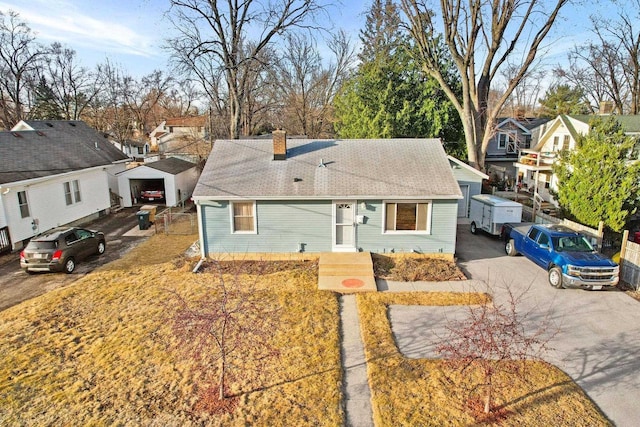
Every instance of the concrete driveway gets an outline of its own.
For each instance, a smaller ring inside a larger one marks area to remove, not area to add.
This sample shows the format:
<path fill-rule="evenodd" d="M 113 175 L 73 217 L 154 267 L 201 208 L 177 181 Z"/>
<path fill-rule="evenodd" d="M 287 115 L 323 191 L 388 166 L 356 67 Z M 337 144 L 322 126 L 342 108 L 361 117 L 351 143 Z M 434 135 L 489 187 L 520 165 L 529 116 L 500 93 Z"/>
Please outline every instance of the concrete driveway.
<path fill-rule="evenodd" d="M 507 285 L 517 294 L 525 292 L 520 308 L 533 327 L 548 317 L 559 331 L 550 343 L 553 350 L 544 357 L 573 378 L 595 402 L 610 420 L 618 426 L 640 426 L 640 307 L 640 303 L 620 291 L 603 291 L 559 290 L 551 287 L 547 281 L 546 272 L 522 256 L 509 257 L 504 254 L 502 241 L 487 235 L 472 235 L 465 224 L 458 227 L 457 257 L 459 265 L 472 281 L 435 284 L 422 284 L 421 289 L 467 291 L 476 289 L 484 292 L 488 283 L 497 302 L 505 299 Z M 409 357 L 434 357 L 433 342 L 443 335 L 444 320 L 460 316 L 459 309 L 435 307 L 409 307 L 393 306 L 390 311 L 392 327 L 401 351 Z"/>
<path fill-rule="evenodd" d="M 83 225 L 83 227 L 100 230 L 105 233 L 107 248 L 106 252 L 101 256 L 92 256 L 82 262 L 78 263 L 76 270 L 71 274 L 57 273 L 42 273 L 30 275 L 22 271 L 19 266 L 19 252 L 4 255 L 0 256 L 0 311 L 55 289 L 67 286 L 99 267 L 118 258 L 141 242 L 153 232 L 153 227 L 147 232 L 134 233 L 132 234 L 127 231 L 136 229 L 137 225 L 136 208 L 126 208 Z"/>

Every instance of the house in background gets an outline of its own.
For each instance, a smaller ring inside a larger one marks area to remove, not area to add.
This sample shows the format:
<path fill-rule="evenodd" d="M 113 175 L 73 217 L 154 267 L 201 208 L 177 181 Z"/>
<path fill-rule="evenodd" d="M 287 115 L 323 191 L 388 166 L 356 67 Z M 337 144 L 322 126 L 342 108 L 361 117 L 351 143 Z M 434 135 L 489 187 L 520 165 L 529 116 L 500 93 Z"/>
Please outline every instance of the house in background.
<path fill-rule="evenodd" d="M 440 140 L 432 139 L 336 140 L 287 139 L 284 131 L 274 131 L 273 140 L 217 140 L 194 191 L 193 199 L 197 207 L 202 257 L 233 253 L 266 253 L 367 251 L 372 252 L 416 252 L 453 258 L 455 250 L 458 203 L 462 195 Z"/>
<path fill-rule="evenodd" d="M 490 177 L 489 176 L 470 166 L 464 162 L 451 156 L 447 156 L 454 176 L 459 185 L 463 198 L 458 200 L 458 215 L 459 221 L 469 217 L 469 207 L 471 197 L 482 193 L 482 182 Z"/>
<path fill-rule="evenodd" d="M 488 144 L 485 159 L 485 168 L 488 175 L 494 179 L 507 181 L 513 185 L 516 181 L 517 173 L 514 163 L 517 162 L 519 154 L 521 150 L 530 148 L 534 135 L 534 130 L 550 120 L 545 118 L 534 118 L 518 117 L 516 118 L 498 118 L 496 123 L 494 135 Z"/>
<path fill-rule="evenodd" d="M 590 115 L 561 115 L 544 124 L 535 130 L 537 134 L 535 145 L 529 149 L 522 150 L 519 159 L 514 165 L 517 169 L 519 186 L 529 190 L 533 195 L 534 199 L 538 205 L 547 204 L 556 204 L 550 192 L 557 189 L 557 178 L 553 173 L 552 166 L 558 159 L 560 150 L 574 150 L 579 136 L 587 134 L 590 129 L 590 121 L 598 116 Z M 624 115 L 622 116 L 613 116 L 620 124 L 627 135 L 640 135 L 640 115 Z"/>
<path fill-rule="evenodd" d="M 164 155 L 178 157 L 194 163 L 198 163 L 202 160 L 207 158 L 211 148 L 211 142 L 209 139 L 208 117 L 203 115 L 167 119 L 158 125 L 149 135 L 151 143 L 151 150 L 158 153 L 158 159 Z"/>
<path fill-rule="evenodd" d="M 129 207 L 143 202 L 140 197 L 142 191 L 153 190 L 163 191 L 164 198 L 155 202 L 168 206 L 175 206 L 182 204 L 190 198 L 192 194 L 199 176 L 199 171 L 196 164 L 178 158 L 172 157 L 153 162 L 147 162 L 139 166 L 122 171 L 117 174 L 119 193 L 122 197 L 122 206 Z"/>
<path fill-rule="evenodd" d="M 106 137 L 81 121 L 21 121 L 9 132 L 0 132 L 0 232 L 0 241 L 6 250 L 8 240 L 10 249 L 20 249 L 24 241 L 40 233 L 57 226 L 90 220 L 109 212 L 111 205 L 111 192 L 117 189 L 116 173 L 124 170 L 129 159 L 123 152 L 114 147 Z"/>
<path fill-rule="evenodd" d="M 132 161 L 136 161 L 140 162 L 144 161 L 146 157 L 150 155 L 150 143 L 146 141 L 142 140 L 138 140 L 128 139 L 122 144 L 115 142 L 116 148 L 122 146 L 122 150 Z"/>

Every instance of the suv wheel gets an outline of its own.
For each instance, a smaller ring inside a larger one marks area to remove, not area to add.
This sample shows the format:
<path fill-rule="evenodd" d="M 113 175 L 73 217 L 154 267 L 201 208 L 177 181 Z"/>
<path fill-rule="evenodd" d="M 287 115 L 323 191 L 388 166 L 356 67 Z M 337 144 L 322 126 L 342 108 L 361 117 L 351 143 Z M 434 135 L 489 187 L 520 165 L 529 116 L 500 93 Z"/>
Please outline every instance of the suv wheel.
<path fill-rule="evenodd" d="M 65 273 L 69 274 L 73 272 L 75 269 L 76 263 L 75 265 L 75 260 L 71 257 L 65 261 L 64 268 Z"/>
<path fill-rule="evenodd" d="M 106 250 L 106 246 L 104 241 L 101 241 L 98 243 L 97 252 L 100 255 L 104 254 L 105 250 Z"/>

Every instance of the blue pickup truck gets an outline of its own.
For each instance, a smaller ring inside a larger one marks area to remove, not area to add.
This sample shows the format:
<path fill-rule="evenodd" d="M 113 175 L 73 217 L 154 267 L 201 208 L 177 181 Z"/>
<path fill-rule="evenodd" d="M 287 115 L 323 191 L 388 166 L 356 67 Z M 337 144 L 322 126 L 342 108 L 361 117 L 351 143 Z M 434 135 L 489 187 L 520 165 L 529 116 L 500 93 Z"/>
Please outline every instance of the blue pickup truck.
<path fill-rule="evenodd" d="M 600 290 L 616 286 L 619 280 L 619 267 L 614 261 L 596 252 L 585 236 L 564 226 L 556 225 L 526 224 L 505 224 L 502 230 L 502 237 L 505 242 L 505 250 L 508 256 L 514 256 L 520 253 L 548 271 L 548 279 L 551 286 L 558 288 L 577 288 L 593 290 Z"/>

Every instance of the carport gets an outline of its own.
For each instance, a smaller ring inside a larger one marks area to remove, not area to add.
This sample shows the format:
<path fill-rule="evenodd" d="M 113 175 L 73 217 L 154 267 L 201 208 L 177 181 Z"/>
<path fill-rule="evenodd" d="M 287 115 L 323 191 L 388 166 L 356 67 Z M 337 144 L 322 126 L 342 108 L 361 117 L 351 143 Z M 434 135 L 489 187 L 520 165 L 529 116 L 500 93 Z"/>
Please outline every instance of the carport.
<path fill-rule="evenodd" d="M 172 157 L 153 162 L 149 162 L 139 166 L 128 169 L 117 174 L 119 192 L 122 198 L 122 206 L 129 207 L 139 204 L 146 204 L 150 201 L 141 201 L 140 196 L 143 190 L 159 190 L 164 192 L 164 199 L 151 202 L 171 206 L 175 206 L 189 199 L 195 187 L 199 174 L 195 164 L 179 158 Z"/>

